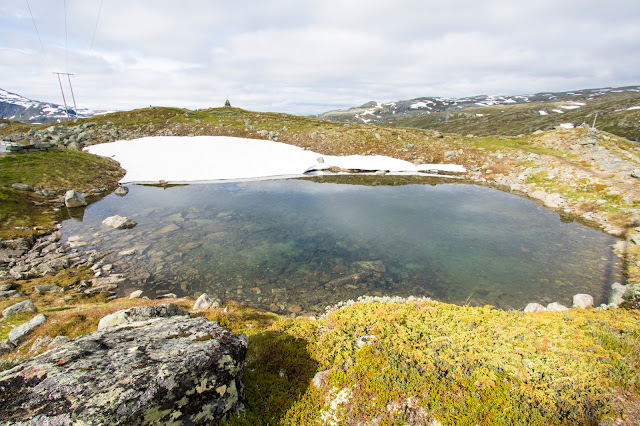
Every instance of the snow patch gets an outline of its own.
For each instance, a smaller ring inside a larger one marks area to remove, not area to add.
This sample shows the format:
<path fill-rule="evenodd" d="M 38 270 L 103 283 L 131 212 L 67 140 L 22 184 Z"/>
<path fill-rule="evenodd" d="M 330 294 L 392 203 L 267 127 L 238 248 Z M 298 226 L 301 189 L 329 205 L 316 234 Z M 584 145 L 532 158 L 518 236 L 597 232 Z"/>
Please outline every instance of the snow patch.
<path fill-rule="evenodd" d="M 563 105 L 559 107 L 567 110 L 571 110 L 580 108 L 580 105 Z"/>
<path fill-rule="evenodd" d="M 445 172 L 466 172 L 463 166 L 452 164 L 427 164 L 415 165 L 406 161 L 384 156 L 326 156 L 294 146 L 271 141 L 219 136 L 199 136 L 195 137 L 148 137 L 126 141 L 120 141 L 95 145 L 85 148 L 87 152 L 116 159 L 127 172 L 121 183 L 140 182 L 156 182 L 163 180 L 170 182 L 187 182 L 238 179 L 257 179 L 269 177 L 299 176 L 312 171 L 323 171 L 335 166 L 344 169 L 373 171 L 384 170 L 392 173 Z M 319 157 L 323 157 L 323 162 L 318 162 Z"/>
<path fill-rule="evenodd" d="M 626 109 L 628 110 L 636 110 L 640 109 L 640 106 L 636 106 L 632 107 Z"/>
<path fill-rule="evenodd" d="M 575 128 L 575 125 L 572 123 L 562 123 L 558 126 L 565 129 L 571 129 Z"/>
<path fill-rule="evenodd" d="M 541 111 L 538 111 L 540 115 L 544 116 L 545 115 L 549 115 L 549 113 L 543 110 L 539 110 Z"/>

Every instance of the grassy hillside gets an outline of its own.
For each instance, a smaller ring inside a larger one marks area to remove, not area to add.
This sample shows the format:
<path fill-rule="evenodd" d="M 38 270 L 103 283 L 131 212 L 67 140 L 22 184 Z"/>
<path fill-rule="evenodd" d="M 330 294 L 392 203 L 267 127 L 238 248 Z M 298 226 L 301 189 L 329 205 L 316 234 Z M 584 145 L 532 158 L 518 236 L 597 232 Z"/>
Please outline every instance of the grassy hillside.
<path fill-rule="evenodd" d="M 389 124 L 396 127 L 408 127 L 434 130 L 459 134 L 489 135 L 505 135 L 512 136 L 532 133 L 538 130 L 547 130 L 564 123 L 587 124 L 592 125 L 597 113 L 596 127 L 601 130 L 635 140 L 640 140 L 640 109 L 629 109 L 640 105 L 640 93 L 633 92 L 613 93 L 588 100 L 577 97 L 574 101 L 586 104 L 574 109 L 563 109 L 562 106 L 572 105 L 568 102 L 550 102 L 492 106 L 433 113 L 410 118 L 395 120 Z M 549 115 L 541 115 L 540 111 L 545 111 Z M 563 111 L 563 113 L 554 112 L 553 110 Z"/>

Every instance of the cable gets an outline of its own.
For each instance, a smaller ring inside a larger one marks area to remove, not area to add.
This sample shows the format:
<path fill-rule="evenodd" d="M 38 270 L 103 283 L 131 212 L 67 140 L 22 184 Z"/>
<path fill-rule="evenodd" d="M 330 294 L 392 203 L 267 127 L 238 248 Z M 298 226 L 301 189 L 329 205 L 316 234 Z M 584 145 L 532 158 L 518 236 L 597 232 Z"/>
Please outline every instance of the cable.
<path fill-rule="evenodd" d="M 35 20 L 30 7 L 28 0 L 25 0 L 26 3 L 35 29 L 43 52 L 43 54 L 47 63 L 50 69 L 50 66 L 47 55 L 38 30 Z"/>
<path fill-rule="evenodd" d="M 103 0 L 101 0 L 99 10 L 97 17 L 93 35 L 91 42 L 90 49 L 92 49 L 94 42 L 95 37 L 97 30 L 99 20 L 103 3 Z"/>
<path fill-rule="evenodd" d="M 65 48 L 66 72 L 68 73 L 69 69 L 68 68 L 68 40 L 67 19 L 67 15 L 66 0 L 63 0 L 64 10 L 65 33 Z"/>

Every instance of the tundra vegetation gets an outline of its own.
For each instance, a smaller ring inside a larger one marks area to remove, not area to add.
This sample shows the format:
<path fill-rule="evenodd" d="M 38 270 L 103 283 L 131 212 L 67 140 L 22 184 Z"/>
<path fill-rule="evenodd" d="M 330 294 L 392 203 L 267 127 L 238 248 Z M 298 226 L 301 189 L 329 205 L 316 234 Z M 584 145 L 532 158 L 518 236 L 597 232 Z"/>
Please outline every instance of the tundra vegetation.
<path fill-rule="evenodd" d="M 194 313 L 216 321 L 234 333 L 244 333 L 250 338 L 244 373 L 247 414 L 227 419 L 227 424 L 426 424 L 435 421 L 445 424 L 589 424 L 618 421 L 637 422 L 640 415 L 640 317 L 637 296 L 630 296 L 622 309 L 586 309 L 528 314 L 485 307 L 455 306 L 434 301 L 375 299 L 345 305 L 317 318 L 276 315 L 226 300 L 222 306 Z M 528 195 L 535 191 L 562 196 L 561 214 L 620 235 L 629 247 L 622 252 L 628 283 L 639 282 L 638 249 L 632 238 L 639 224 L 637 183 L 598 163 L 604 149 L 607 163 L 617 158 L 639 167 L 638 144 L 610 133 L 598 132 L 596 142 L 583 143 L 590 129 L 553 130 L 521 136 L 509 136 L 507 132 L 478 137 L 420 129 L 331 122 L 276 113 L 257 113 L 229 107 L 195 111 L 155 107 L 100 116 L 61 125 L 72 127 L 92 120 L 98 130 L 84 145 L 143 136 L 222 135 L 277 140 L 328 155 L 380 154 L 420 163 L 456 162 L 468 168 L 466 180 Z M 68 214 L 59 199 L 61 192 L 72 189 L 87 193 L 99 188 L 90 203 L 114 189 L 124 173 L 113 161 L 62 147 L 54 151 L 0 157 L 0 239 L 48 232 Z M 94 275 L 89 268 L 74 268 L 37 278 L 9 281 L 17 291 L 28 296 L 49 319 L 12 352 L 0 356 L 0 368 L 7 368 L 46 349 L 31 348 L 38 338 L 61 336 L 75 337 L 96 330 L 100 318 L 125 307 L 172 302 L 189 309 L 194 300 L 107 299 L 107 294 L 88 295 L 74 290 L 77 283 Z M 24 313 L 0 320 L 0 340 L 5 340 L 11 328 L 31 318 Z M 14 182 L 56 192 L 53 198 L 14 188 Z M 41 284 L 55 284 L 69 290 L 61 293 L 36 292 L 34 287 Z M 0 135 L 28 132 L 29 128 L 17 123 L 0 129 Z M 23 299 L 0 298 L 0 311 Z M 398 183 L 421 181 L 419 177 L 397 177 Z M 584 151 L 595 146 L 593 156 Z"/>

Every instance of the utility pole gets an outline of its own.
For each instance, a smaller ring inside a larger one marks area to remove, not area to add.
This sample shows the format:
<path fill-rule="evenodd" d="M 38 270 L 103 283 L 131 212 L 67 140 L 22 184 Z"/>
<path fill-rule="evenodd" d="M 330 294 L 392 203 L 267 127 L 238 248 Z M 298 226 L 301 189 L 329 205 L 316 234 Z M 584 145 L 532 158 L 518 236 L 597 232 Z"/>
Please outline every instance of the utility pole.
<path fill-rule="evenodd" d="M 62 85 L 60 76 L 65 74 L 68 78 L 70 88 L 74 104 L 74 111 L 76 119 L 77 117 L 77 109 L 74 95 L 71 83 L 70 76 L 72 76 L 75 74 L 57 72 L 53 72 L 54 75 L 57 75 L 62 95 L 65 108 L 65 110 L 67 117 L 67 121 L 71 120 L 70 119 L 69 113 L 64 92 Z"/>

